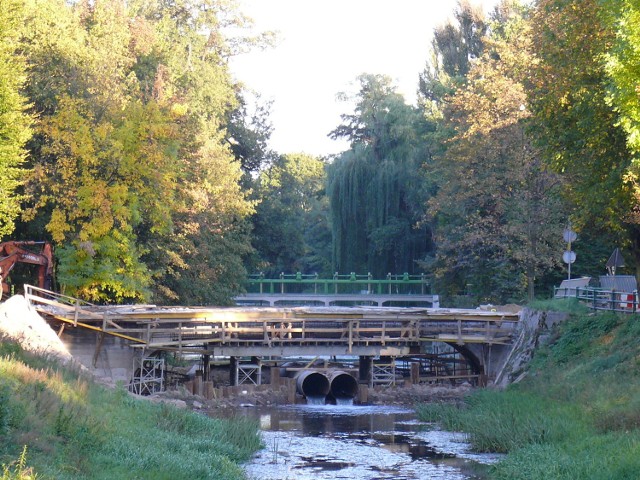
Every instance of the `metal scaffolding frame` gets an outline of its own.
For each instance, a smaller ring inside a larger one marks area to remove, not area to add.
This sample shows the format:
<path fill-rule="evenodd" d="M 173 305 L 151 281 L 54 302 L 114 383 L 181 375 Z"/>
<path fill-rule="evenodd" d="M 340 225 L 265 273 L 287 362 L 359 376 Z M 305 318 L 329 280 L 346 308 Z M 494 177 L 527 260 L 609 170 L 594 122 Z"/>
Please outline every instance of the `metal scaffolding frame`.
<path fill-rule="evenodd" d="M 148 395 L 164 391 L 165 386 L 164 382 L 165 364 L 164 358 L 139 356 L 141 357 L 133 359 L 133 370 L 134 374 L 129 385 L 129 391 L 139 395 Z"/>
<path fill-rule="evenodd" d="M 249 384 L 257 385 L 261 385 L 262 381 L 262 366 L 260 362 L 256 364 L 245 364 L 239 363 L 235 373 L 236 373 L 236 381 L 235 385 Z"/>
<path fill-rule="evenodd" d="M 374 362 L 372 365 L 371 378 L 371 387 L 378 386 L 396 386 L 396 365 L 395 358 L 392 358 L 390 363 L 378 363 Z"/>

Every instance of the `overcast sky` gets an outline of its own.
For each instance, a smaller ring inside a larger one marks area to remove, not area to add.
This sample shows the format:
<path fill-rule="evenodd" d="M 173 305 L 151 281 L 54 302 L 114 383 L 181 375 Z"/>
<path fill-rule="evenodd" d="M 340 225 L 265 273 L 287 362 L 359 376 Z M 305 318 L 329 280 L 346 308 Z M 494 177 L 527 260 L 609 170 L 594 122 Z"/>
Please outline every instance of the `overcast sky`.
<path fill-rule="evenodd" d="M 409 103 L 414 103 L 419 73 L 423 70 L 427 60 L 433 29 L 447 20 L 455 9 L 458 0 L 239 0 L 241 10 L 254 20 L 258 31 L 270 30 L 277 31 L 279 40 L 275 48 L 242 55 L 232 59 L 231 66 L 234 76 L 250 88 L 260 93 L 264 99 L 274 101 L 270 117 L 274 128 L 270 146 L 279 153 L 305 152 L 316 155 L 337 153 L 347 148 L 346 143 L 329 140 L 327 134 L 340 124 L 340 113 L 353 113 L 349 105 L 336 100 L 337 92 L 357 92 L 355 78 L 362 73 L 385 74 L 391 77 Z M 491 8 L 498 0 L 483 0 L 486 9 Z"/>

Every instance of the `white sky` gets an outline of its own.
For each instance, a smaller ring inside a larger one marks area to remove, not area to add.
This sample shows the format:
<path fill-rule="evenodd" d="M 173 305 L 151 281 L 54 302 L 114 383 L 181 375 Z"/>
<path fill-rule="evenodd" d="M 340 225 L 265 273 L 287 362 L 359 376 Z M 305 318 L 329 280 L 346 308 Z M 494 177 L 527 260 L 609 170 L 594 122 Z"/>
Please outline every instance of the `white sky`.
<path fill-rule="evenodd" d="M 351 106 L 336 100 L 336 93 L 345 91 L 353 93 L 357 92 L 356 77 L 362 73 L 385 74 L 391 77 L 409 103 L 414 103 L 419 73 L 424 69 L 429 53 L 433 29 L 450 17 L 457 4 L 457 0 L 239 0 L 241 12 L 254 19 L 256 31 L 277 30 L 279 40 L 275 48 L 237 56 L 231 60 L 231 66 L 234 76 L 249 88 L 258 92 L 264 100 L 273 100 L 270 119 L 274 127 L 270 147 L 279 153 L 304 152 L 315 155 L 337 153 L 348 148 L 347 143 L 330 140 L 326 135 L 340 124 L 340 114 L 353 112 Z M 498 0 L 474 0 L 489 10 Z"/>

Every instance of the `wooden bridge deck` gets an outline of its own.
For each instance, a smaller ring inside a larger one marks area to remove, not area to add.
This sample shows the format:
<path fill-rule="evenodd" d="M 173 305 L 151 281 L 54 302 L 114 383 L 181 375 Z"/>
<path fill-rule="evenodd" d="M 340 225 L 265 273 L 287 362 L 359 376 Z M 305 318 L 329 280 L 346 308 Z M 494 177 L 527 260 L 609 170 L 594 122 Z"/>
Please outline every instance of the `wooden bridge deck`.
<path fill-rule="evenodd" d="M 454 309 L 374 307 L 257 307 L 203 308 L 140 306 L 97 306 L 84 303 L 72 298 L 35 288 L 29 287 L 24 295 L 38 312 L 65 324 L 89 328 L 101 333 L 118 336 L 148 349 L 157 350 L 174 350 L 215 355 L 269 355 L 280 356 L 304 354 L 325 355 L 397 355 L 420 353 L 421 345 L 433 341 L 459 344 L 510 344 L 519 317 L 518 313 Z"/>

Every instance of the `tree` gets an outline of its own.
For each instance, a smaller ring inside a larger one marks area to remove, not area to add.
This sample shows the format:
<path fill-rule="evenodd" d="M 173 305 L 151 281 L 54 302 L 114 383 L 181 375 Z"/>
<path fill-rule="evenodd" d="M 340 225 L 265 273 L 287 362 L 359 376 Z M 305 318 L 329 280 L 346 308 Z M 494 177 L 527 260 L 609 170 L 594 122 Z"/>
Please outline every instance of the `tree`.
<path fill-rule="evenodd" d="M 535 279 L 559 264 L 557 250 L 564 218 L 558 190 L 561 184 L 558 178 L 544 169 L 538 151 L 532 145 L 526 133 L 529 116 L 525 87 L 528 66 L 531 62 L 528 45 L 529 33 L 519 11 L 515 12 L 490 40 L 485 40 L 486 51 L 469 69 L 466 81 L 446 103 L 444 120 L 450 131 L 456 131 L 445 152 L 435 160 L 431 176 L 438 179 L 438 193 L 429 201 L 430 213 L 436 217 L 437 260 L 436 265 L 439 282 L 451 294 L 462 291 L 475 294 L 481 302 L 521 301 L 527 292 L 528 299 L 533 299 Z"/>
<path fill-rule="evenodd" d="M 279 157 L 258 179 L 256 191 L 259 200 L 253 220 L 254 228 L 254 243 L 258 259 L 256 263 L 258 268 L 269 276 L 277 275 L 282 272 L 317 273 L 327 275 L 331 273 L 330 254 L 330 230 L 327 219 L 328 211 L 324 187 L 326 177 L 324 160 L 305 154 L 287 154 Z"/>
<path fill-rule="evenodd" d="M 253 212 L 253 203 L 247 199 L 248 193 L 241 188 L 242 170 L 240 160 L 234 158 L 225 127 L 231 111 L 238 106 L 237 90 L 230 80 L 225 59 L 229 52 L 220 30 L 229 25 L 243 22 L 236 17 L 230 1 L 199 0 L 196 8 L 191 8 L 191 2 L 176 2 L 169 5 L 151 5 L 146 2 L 137 2 L 133 11 L 155 26 L 157 44 L 144 59 L 157 61 L 154 89 L 163 101 L 172 106 L 173 110 L 188 113 L 181 126 L 185 151 L 181 157 L 183 174 L 177 193 L 179 199 L 172 216 L 174 229 L 171 235 L 156 235 L 153 231 L 145 233 L 153 247 L 145 257 L 146 263 L 158 266 L 155 294 L 157 299 L 164 302 L 186 301 L 191 304 L 229 304 L 232 294 L 241 292 L 245 276 L 244 259 L 252 252 L 248 230 L 247 218 Z M 193 286 L 194 279 L 201 279 L 202 284 L 195 290 Z"/>
<path fill-rule="evenodd" d="M 537 60 L 531 71 L 530 105 L 533 112 L 532 132 L 547 164 L 566 178 L 566 196 L 573 203 L 572 219 L 579 231 L 589 225 L 600 225 L 603 230 L 625 236 L 630 241 L 637 264 L 640 257 L 640 246 L 636 216 L 637 204 L 635 197 L 630 145 L 616 109 L 612 104 L 611 75 L 618 70 L 613 59 L 608 74 L 605 62 L 611 46 L 618 45 L 613 51 L 614 57 L 623 51 L 619 49 L 625 41 L 623 36 L 617 39 L 613 23 L 604 20 L 610 16 L 597 0 L 540 0 L 532 17 L 533 49 Z M 634 64 L 633 56 L 623 63 Z M 622 97 L 617 97 L 621 108 L 624 103 Z M 624 15 L 619 25 L 625 25 Z"/>
<path fill-rule="evenodd" d="M 235 159 L 239 161 L 244 174 L 243 183 L 246 189 L 252 182 L 252 176 L 258 174 L 262 169 L 267 168 L 274 161 L 275 153 L 268 148 L 268 141 L 272 132 L 272 126 L 269 120 L 271 102 L 260 103 L 259 95 L 254 102 L 255 108 L 251 113 L 244 97 L 247 93 L 238 93 L 238 106 L 230 112 L 227 126 L 228 140 Z"/>
<path fill-rule="evenodd" d="M 26 215 L 31 222 L 44 225 L 58 246 L 59 280 L 69 291 L 93 300 L 104 301 L 153 298 L 160 301 L 206 303 L 228 303 L 232 292 L 241 291 L 242 260 L 250 249 L 246 220 L 253 207 L 240 187 L 241 165 L 233 159 L 223 128 L 237 98 L 223 57 L 228 53 L 218 29 L 229 12 L 227 2 L 203 0 L 195 2 L 130 2 L 128 10 L 120 0 L 103 0 L 69 5 L 59 0 L 47 0 L 30 12 L 24 47 L 29 59 L 30 74 L 27 92 L 42 118 L 31 146 L 33 171 L 26 190 L 32 200 Z M 201 279 L 203 288 L 193 289 L 193 280 Z M 46 73 L 56 72 L 50 82 Z"/>
<path fill-rule="evenodd" d="M 480 57 L 484 49 L 484 42 L 488 27 L 488 23 L 483 10 L 481 6 L 473 5 L 467 0 L 460 0 L 454 14 L 454 19 L 434 29 L 431 50 L 431 60 L 419 77 L 419 94 L 422 105 L 426 107 L 429 114 L 438 117 L 439 106 L 448 94 L 452 94 L 456 86 L 463 81 L 469 70 L 473 60 Z"/>
<path fill-rule="evenodd" d="M 337 157 L 329 169 L 327 193 L 329 198 L 333 236 L 333 254 L 335 270 L 343 272 L 369 272 L 378 277 L 394 272 L 414 272 L 417 268 L 415 261 L 425 255 L 431 246 L 430 233 L 425 226 L 417 226 L 424 206 L 420 166 L 426 155 L 424 133 L 428 127 L 418 110 L 405 104 L 401 95 L 396 92 L 388 77 L 377 75 L 363 75 L 358 78 L 361 87 L 354 99 L 356 103 L 354 114 L 342 115 L 343 123 L 330 134 L 335 138 L 347 138 L 351 143 L 351 149 Z"/>
<path fill-rule="evenodd" d="M 20 92 L 25 80 L 25 60 L 19 53 L 18 39 L 21 25 L 25 22 L 22 2 L 18 0 L 7 0 L 0 3 L 0 236 L 10 235 L 15 227 L 15 219 L 19 216 L 21 197 L 18 192 L 25 172 L 23 165 L 26 155 L 25 144 L 31 135 L 31 118 L 26 112 L 26 101 Z"/>

